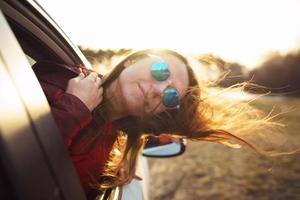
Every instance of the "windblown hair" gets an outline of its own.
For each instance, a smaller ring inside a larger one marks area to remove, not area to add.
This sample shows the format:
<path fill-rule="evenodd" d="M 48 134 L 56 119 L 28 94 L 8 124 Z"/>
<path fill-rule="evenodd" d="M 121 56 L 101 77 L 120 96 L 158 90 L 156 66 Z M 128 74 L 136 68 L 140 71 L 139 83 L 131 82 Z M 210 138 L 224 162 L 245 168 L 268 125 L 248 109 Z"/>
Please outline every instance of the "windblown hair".
<path fill-rule="evenodd" d="M 114 126 L 123 133 L 127 134 L 126 143 L 123 139 L 123 146 L 125 142 L 127 147 L 122 150 L 122 157 L 114 160 L 115 154 L 111 155 L 111 159 L 106 164 L 107 168 L 115 166 L 116 171 L 104 170 L 103 178 L 100 182 L 99 189 L 104 189 L 122 185 L 129 182 L 134 175 L 136 168 L 136 161 L 139 153 L 148 135 L 152 135 L 156 136 L 162 133 L 166 134 L 175 135 L 176 137 L 197 140 L 221 143 L 234 148 L 242 146 L 247 146 L 260 153 L 266 153 L 262 150 L 260 150 L 242 138 L 245 136 L 263 132 L 266 130 L 271 130 L 275 125 L 281 125 L 271 121 L 271 116 L 264 116 L 263 112 L 250 106 L 249 103 L 245 103 L 229 101 L 221 101 L 221 98 L 215 95 L 210 95 L 204 84 L 200 85 L 201 81 L 195 74 L 187 59 L 177 52 L 169 50 L 146 50 L 131 54 L 116 66 L 109 75 L 103 85 L 104 90 L 119 76 L 124 69 L 126 61 L 135 61 L 147 57 L 149 54 L 159 56 L 169 54 L 175 56 L 184 63 L 187 68 L 189 83 L 187 91 L 180 101 L 180 110 L 166 110 L 158 114 L 146 115 L 139 117 L 127 117 L 113 122 Z M 109 109 L 109 99 L 104 99 L 102 103 L 94 111 L 94 118 L 98 123 L 102 124 L 109 121 L 108 115 Z M 118 171 L 120 163 L 126 163 L 126 176 L 119 177 Z M 240 84 L 231 88 L 242 88 L 246 85 Z M 114 148 L 123 149 L 119 146 L 115 145 Z"/>

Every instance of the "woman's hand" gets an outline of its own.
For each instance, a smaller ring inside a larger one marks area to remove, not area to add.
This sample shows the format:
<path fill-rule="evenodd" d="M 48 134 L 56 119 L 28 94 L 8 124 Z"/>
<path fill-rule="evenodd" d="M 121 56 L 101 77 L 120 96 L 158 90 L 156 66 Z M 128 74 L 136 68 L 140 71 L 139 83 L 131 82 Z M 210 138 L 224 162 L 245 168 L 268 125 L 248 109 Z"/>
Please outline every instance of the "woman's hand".
<path fill-rule="evenodd" d="M 67 93 L 71 94 L 79 98 L 88 108 L 91 112 L 98 104 L 100 104 L 103 98 L 103 89 L 101 86 L 102 82 L 97 73 L 93 72 L 87 76 L 85 77 L 83 73 L 81 73 L 76 77 L 69 80 L 68 83 L 67 87 L 66 92 Z"/>

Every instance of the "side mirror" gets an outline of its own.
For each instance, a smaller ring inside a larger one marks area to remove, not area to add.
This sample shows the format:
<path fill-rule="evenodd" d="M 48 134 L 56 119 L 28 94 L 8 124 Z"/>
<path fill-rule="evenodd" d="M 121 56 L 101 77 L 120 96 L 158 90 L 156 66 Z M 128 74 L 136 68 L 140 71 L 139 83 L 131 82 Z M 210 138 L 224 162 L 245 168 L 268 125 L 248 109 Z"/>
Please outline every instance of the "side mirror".
<path fill-rule="evenodd" d="M 164 158 L 177 156 L 182 154 L 185 152 L 186 144 L 186 140 L 182 140 L 178 142 L 173 142 L 166 144 L 159 144 L 161 143 L 151 141 L 147 142 L 143 151 L 143 156 L 149 157 Z"/>

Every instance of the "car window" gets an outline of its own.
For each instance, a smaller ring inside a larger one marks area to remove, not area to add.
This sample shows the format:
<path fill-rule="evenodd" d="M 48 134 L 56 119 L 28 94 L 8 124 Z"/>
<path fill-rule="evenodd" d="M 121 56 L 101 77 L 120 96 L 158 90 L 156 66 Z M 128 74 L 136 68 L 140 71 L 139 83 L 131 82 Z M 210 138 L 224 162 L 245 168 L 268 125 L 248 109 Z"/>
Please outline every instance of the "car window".
<path fill-rule="evenodd" d="M 8 21 L 12 30 L 14 33 L 22 49 L 27 56 L 30 64 L 32 65 L 34 62 L 32 61 L 46 60 L 50 60 L 59 62 L 63 62 L 51 51 L 51 49 L 46 47 L 46 45 L 27 30 L 23 28 L 15 22 L 12 19 L 8 18 Z"/>

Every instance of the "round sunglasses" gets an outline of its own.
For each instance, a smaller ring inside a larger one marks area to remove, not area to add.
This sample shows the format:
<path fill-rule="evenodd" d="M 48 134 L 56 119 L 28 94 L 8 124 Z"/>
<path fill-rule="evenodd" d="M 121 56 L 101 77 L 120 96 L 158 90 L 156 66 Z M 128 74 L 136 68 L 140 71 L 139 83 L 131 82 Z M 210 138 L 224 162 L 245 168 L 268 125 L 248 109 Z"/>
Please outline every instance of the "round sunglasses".
<path fill-rule="evenodd" d="M 179 109 L 180 107 L 180 98 L 179 93 L 177 89 L 172 87 L 168 87 L 163 91 L 162 98 L 162 103 L 166 108 L 171 109 Z M 170 75 L 169 66 L 165 62 L 160 60 L 151 65 L 151 74 L 154 79 L 158 81 L 164 81 L 168 79 Z"/>

